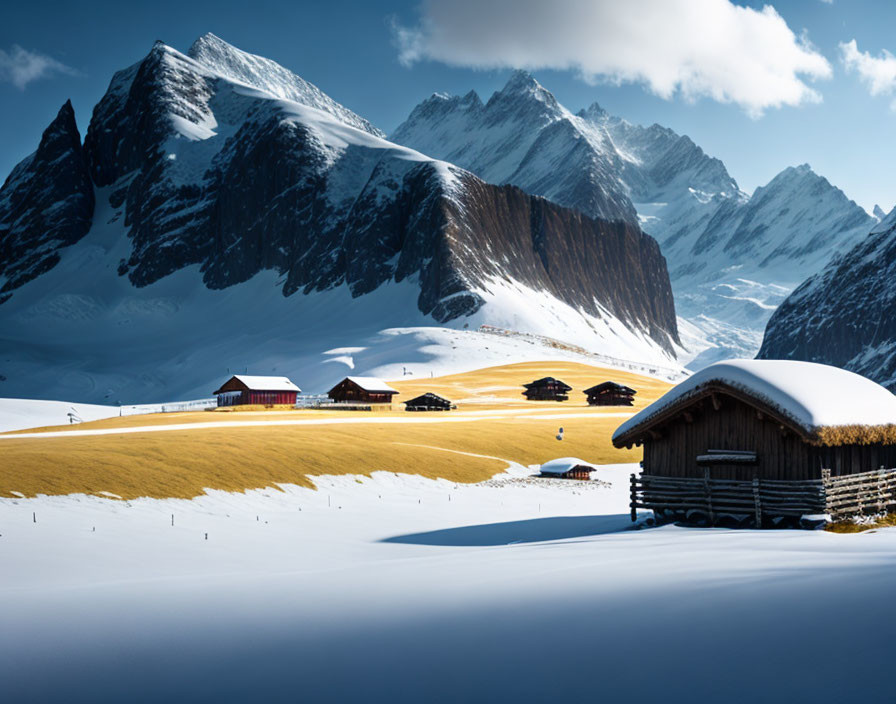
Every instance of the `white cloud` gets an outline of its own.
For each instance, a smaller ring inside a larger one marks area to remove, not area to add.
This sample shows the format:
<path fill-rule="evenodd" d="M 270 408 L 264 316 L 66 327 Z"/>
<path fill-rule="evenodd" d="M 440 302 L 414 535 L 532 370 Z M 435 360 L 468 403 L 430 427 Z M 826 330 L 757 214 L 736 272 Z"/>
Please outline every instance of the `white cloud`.
<path fill-rule="evenodd" d="M 56 74 L 77 75 L 77 71 L 54 59 L 38 52 L 29 51 L 17 45 L 13 45 L 8 52 L 0 49 L 0 82 L 10 82 L 22 91 L 30 82 Z"/>
<path fill-rule="evenodd" d="M 856 72 L 868 88 L 872 96 L 891 94 L 896 92 L 896 56 L 883 49 L 879 57 L 874 57 L 868 52 L 862 52 L 858 50 L 857 43 L 854 39 L 849 42 L 844 42 L 839 45 L 843 62 L 847 70 Z M 896 99 L 891 104 L 891 108 L 896 110 Z"/>
<path fill-rule="evenodd" d="M 738 104 L 755 117 L 768 108 L 821 101 L 821 96 L 806 81 L 830 77 L 831 65 L 804 37 L 796 35 L 771 5 L 759 10 L 734 5 L 728 0 L 543 0 L 424 0 L 419 23 L 415 27 L 393 26 L 401 61 L 408 66 L 423 59 L 476 68 L 574 69 L 588 82 L 640 83 L 666 100 L 679 94 L 689 101 L 705 96 L 721 102 Z"/>

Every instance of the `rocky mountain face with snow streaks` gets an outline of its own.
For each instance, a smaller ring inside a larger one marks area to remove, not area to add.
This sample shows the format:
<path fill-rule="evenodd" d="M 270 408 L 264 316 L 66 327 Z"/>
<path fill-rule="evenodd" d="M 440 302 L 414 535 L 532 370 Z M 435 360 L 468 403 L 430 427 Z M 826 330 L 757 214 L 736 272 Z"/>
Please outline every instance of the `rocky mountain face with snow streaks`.
<path fill-rule="evenodd" d="M 58 250 L 79 241 L 90 228 L 95 203 L 94 194 L 71 102 L 66 102 L 43 134 L 37 150 L 16 166 L 0 189 L 0 302 L 10 297 L 12 291 L 52 268 L 59 260 Z"/>
<path fill-rule="evenodd" d="M 759 357 L 806 360 L 840 366 L 867 376 L 896 392 L 896 293 L 892 285 L 896 272 L 896 208 L 864 240 L 843 255 L 836 257 L 820 272 L 807 280 L 786 299 L 769 320 Z"/>

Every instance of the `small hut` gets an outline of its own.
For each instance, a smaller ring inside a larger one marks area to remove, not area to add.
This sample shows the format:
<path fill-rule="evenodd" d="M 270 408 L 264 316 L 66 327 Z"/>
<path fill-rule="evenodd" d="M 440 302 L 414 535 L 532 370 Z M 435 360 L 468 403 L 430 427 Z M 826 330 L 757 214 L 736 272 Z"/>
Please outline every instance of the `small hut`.
<path fill-rule="evenodd" d="M 690 377 L 620 426 L 612 437 L 615 447 L 644 446 L 641 476 L 632 475 L 632 519 L 639 507 L 652 510 L 659 519 L 691 520 L 703 523 L 747 523 L 759 526 L 798 522 L 805 516 L 847 517 L 858 513 L 886 511 L 896 507 L 896 395 L 865 377 L 831 366 L 795 361 L 765 360 L 734 360 L 711 365 Z"/>
<path fill-rule="evenodd" d="M 405 402 L 405 411 L 449 411 L 457 408 L 451 401 L 431 392 L 428 392 Z"/>
<path fill-rule="evenodd" d="M 278 376 L 266 376 L 234 375 L 218 389 L 213 393 L 217 398 L 217 407 L 222 407 L 242 405 L 295 405 L 297 396 L 302 390 L 286 377 Z"/>
<path fill-rule="evenodd" d="M 350 376 L 345 378 L 328 392 L 328 397 L 339 403 L 363 403 L 367 404 L 390 403 L 393 396 L 399 392 L 378 378 L 370 377 Z"/>
<path fill-rule="evenodd" d="M 525 390 L 523 394 L 529 400 L 566 401 L 571 387 L 563 382 L 552 377 L 545 377 L 524 385 Z"/>
<path fill-rule="evenodd" d="M 606 381 L 589 388 L 584 391 L 587 397 L 587 403 L 591 406 L 633 406 L 634 402 L 634 397 L 637 391 L 627 386 L 611 381 Z"/>
<path fill-rule="evenodd" d="M 542 465 L 540 471 L 542 476 L 558 478 L 586 480 L 590 479 L 590 474 L 595 468 L 587 463 L 575 457 L 566 457 L 552 460 Z"/>

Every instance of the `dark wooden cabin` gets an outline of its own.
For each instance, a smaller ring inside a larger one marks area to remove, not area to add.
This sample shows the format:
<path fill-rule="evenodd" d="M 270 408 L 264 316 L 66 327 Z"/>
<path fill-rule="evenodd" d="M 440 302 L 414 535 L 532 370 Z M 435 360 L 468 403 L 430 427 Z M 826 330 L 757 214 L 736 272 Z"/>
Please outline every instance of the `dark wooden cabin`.
<path fill-rule="evenodd" d="M 637 508 L 652 509 L 658 518 L 696 518 L 714 523 L 725 517 L 767 526 L 769 521 L 820 513 L 835 517 L 870 511 L 889 510 L 896 502 L 896 399 L 888 390 L 859 375 L 824 365 L 778 360 L 732 360 L 703 369 L 622 425 L 612 437 L 615 447 L 644 446 L 641 477 L 632 476 L 632 517 Z"/>
<path fill-rule="evenodd" d="M 593 406 L 633 406 L 634 402 L 634 397 L 637 391 L 627 386 L 611 381 L 607 381 L 589 388 L 584 391 L 587 397 L 587 404 Z"/>
<path fill-rule="evenodd" d="M 540 470 L 540 474 L 546 477 L 583 480 L 589 480 L 591 472 L 596 468 L 577 458 L 570 457 L 552 460 L 542 465 Z"/>
<path fill-rule="evenodd" d="M 449 411 L 457 408 L 451 401 L 431 392 L 428 392 L 405 402 L 405 410 L 422 412 L 429 411 Z"/>
<path fill-rule="evenodd" d="M 545 377 L 524 385 L 525 390 L 523 394 L 529 400 L 566 401 L 568 398 L 568 392 L 573 388 L 559 380 L 552 377 Z"/>
<path fill-rule="evenodd" d="M 391 403 L 393 396 L 400 393 L 378 378 L 349 376 L 341 381 L 328 392 L 328 397 L 339 403 L 353 403 L 378 404 Z"/>
<path fill-rule="evenodd" d="M 244 405 L 295 405 L 300 389 L 286 377 L 274 376 L 264 376 L 234 375 L 213 394 L 217 397 L 217 407 Z"/>

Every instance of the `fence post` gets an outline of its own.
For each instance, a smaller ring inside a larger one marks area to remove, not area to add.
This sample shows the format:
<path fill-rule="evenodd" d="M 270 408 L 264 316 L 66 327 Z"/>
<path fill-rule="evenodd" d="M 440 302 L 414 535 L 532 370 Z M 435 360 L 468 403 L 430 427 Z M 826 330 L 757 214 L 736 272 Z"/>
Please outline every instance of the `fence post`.
<path fill-rule="evenodd" d="M 831 474 L 831 470 L 823 468 L 821 471 L 822 487 L 822 494 L 824 501 L 825 512 L 834 517 L 834 513 L 830 498 L 828 494 L 828 490 L 832 485 Z"/>
<path fill-rule="evenodd" d="M 753 482 L 753 493 L 754 499 L 755 519 L 756 527 L 761 529 L 762 523 L 760 493 L 760 480 L 754 473 Z"/>
<path fill-rule="evenodd" d="M 704 489 L 710 526 L 715 524 L 715 519 L 712 504 L 710 477 L 710 470 L 707 466 L 704 470 Z"/>
<path fill-rule="evenodd" d="M 630 499 L 631 521 L 636 523 L 637 519 L 637 491 L 636 476 L 633 472 L 630 476 Z"/>

